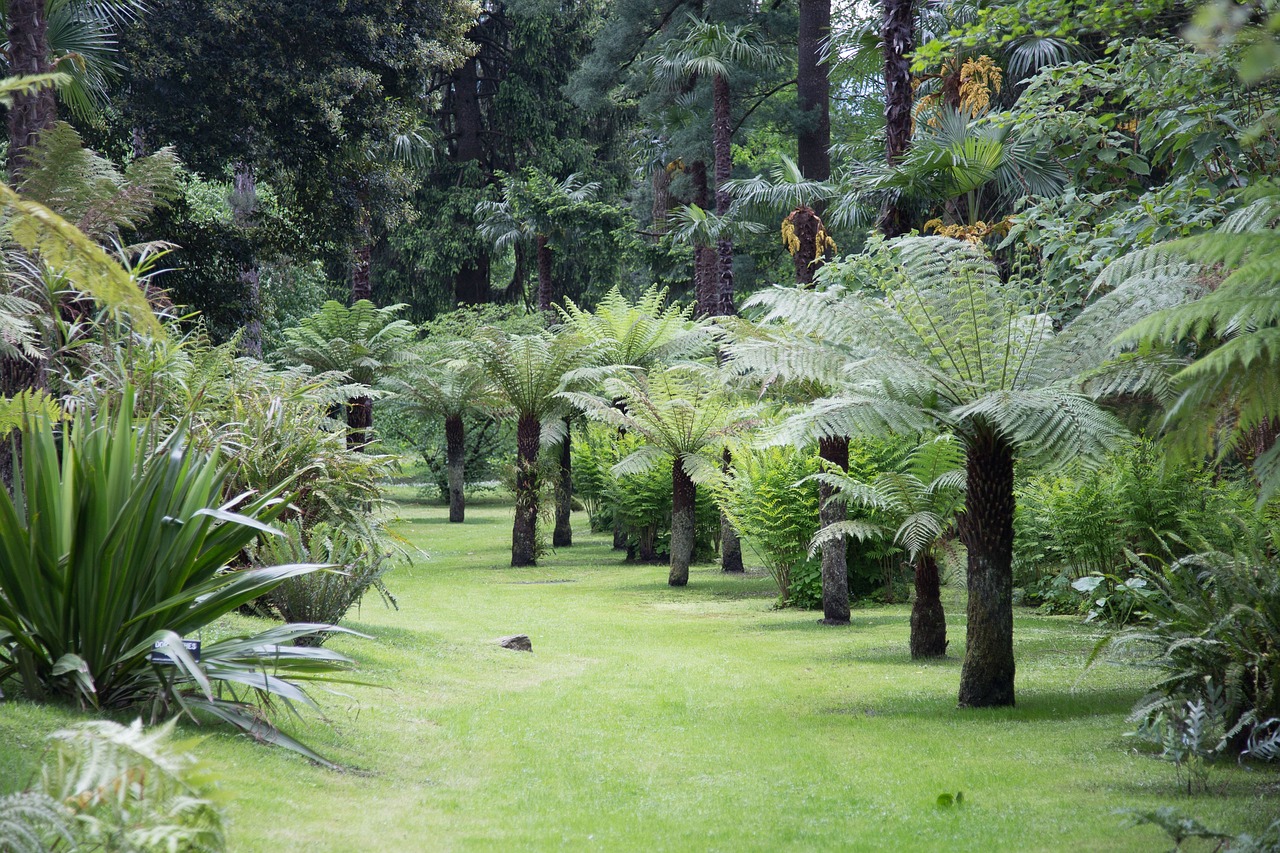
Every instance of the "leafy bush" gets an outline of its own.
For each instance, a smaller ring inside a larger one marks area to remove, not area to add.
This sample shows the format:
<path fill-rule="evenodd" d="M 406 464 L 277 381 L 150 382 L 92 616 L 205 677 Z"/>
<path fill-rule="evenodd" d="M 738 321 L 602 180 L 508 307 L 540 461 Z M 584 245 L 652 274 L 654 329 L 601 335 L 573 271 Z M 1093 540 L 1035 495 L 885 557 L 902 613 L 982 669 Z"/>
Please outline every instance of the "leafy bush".
<path fill-rule="evenodd" d="M 15 472 L 13 497 L 0 488 L 0 680 L 15 674 L 28 696 L 65 695 L 96 708 L 151 702 L 154 715 L 175 707 L 189 713 L 199 708 L 268 740 L 320 758 L 264 722 L 260 711 L 246 702 L 247 695 L 311 703 L 304 690 L 286 679 L 294 673 L 308 678 L 346 668 L 349 659 L 320 649 L 297 649 L 281 644 L 328 626 L 286 625 L 252 637 L 232 637 L 207 645 L 197 662 L 180 640 L 285 581 L 323 568 L 315 565 L 288 565 L 234 572 L 225 569 L 259 533 L 276 534 L 268 525 L 287 508 L 281 493 L 288 482 L 255 497 L 243 494 L 223 504 L 221 494 L 229 473 L 216 452 L 205 455 L 190 447 L 185 424 L 166 434 L 154 420 L 137 429 L 132 415 L 132 394 L 126 390 L 121 410 L 81 414 L 63 431 L 46 418 L 25 418 L 20 467 Z M 148 656 L 157 642 L 172 661 L 170 665 L 151 663 Z"/>
<path fill-rule="evenodd" d="M 1129 555 L 1136 555 L 1147 564 L 1183 557 L 1193 552 L 1263 544 L 1267 526 L 1252 508 L 1253 497 L 1247 484 L 1217 477 L 1204 467 L 1172 463 L 1150 440 L 1140 439 L 1109 457 L 1104 465 L 1092 470 L 1076 466 L 1027 478 L 1018 488 L 1015 524 L 1015 584 L 1023 588 L 1028 603 L 1039 603 L 1056 612 L 1084 612 L 1097 608 L 1092 586 L 1073 596 L 1071 583 L 1083 577 L 1112 578 L 1111 587 L 1126 583 L 1137 565 Z"/>
<path fill-rule="evenodd" d="M 210 774 L 182 746 L 171 743 L 172 723 L 145 733 L 139 721 L 128 727 L 106 720 L 80 724 L 52 734 L 49 754 L 34 785 L 29 790 L 0 798 L 0 850 L 36 853 L 70 848 L 151 853 L 212 853 L 226 849 L 223 814 L 210 795 Z"/>
<path fill-rule="evenodd" d="M 819 471 L 819 462 L 814 456 L 790 447 L 761 448 L 740 448 L 733 456 L 733 475 L 722 490 L 721 499 L 725 513 L 758 554 L 778 586 L 780 603 L 809 607 L 821 602 L 820 561 L 809 556 L 809 544 L 818 529 L 818 483 L 805 479 Z M 792 590 L 793 575 L 801 566 L 806 584 L 798 600 Z M 816 603 L 812 589 L 813 568 L 806 563 L 819 563 Z"/>
<path fill-rule="evenodd" d="M 1202 702 L 1213 707 L 1237 745 L 1245 742 L 1258 726 L 1267 727 L 1280 716 L 1280 566 L 1273 560 L 1254 560 L 1215 554 L 1189 556 L 1159 569 L 1141 568 L 1137 570 L 1152 592 L 1145 600 L 1148 616 L 1142 624 L 1115 633 L 1103 642 L 1118 650 L 1133 646 L 1148 652 L 1148 662 L 1163 671 L 1153 694 L 1138 705 L 1137 717 L 1149 721 L 1179 711 L 1189 702 Z"/>
<path fill-rule="evenodd" d="M 263 538 L 252 552 L 253 565 L 266 566 L 294 563 L 313 563 L 333 566 L 336 570 L 312 573 L 290 578 L 258 600 L 285 622 L 338 624 L 353 606 L 357 606 L 370 588 L 376 589 L 388 606 L 395 606 L 395 600 L 382 581 L 390 554 L 365 537 L 352 535 L 343 528 L 320 522 L 307 530 L 297 519 L 280 526 L 284 536 Z M 330 633 L 321 631 L 297 639 L 298 645 L 322 645 Z"/>

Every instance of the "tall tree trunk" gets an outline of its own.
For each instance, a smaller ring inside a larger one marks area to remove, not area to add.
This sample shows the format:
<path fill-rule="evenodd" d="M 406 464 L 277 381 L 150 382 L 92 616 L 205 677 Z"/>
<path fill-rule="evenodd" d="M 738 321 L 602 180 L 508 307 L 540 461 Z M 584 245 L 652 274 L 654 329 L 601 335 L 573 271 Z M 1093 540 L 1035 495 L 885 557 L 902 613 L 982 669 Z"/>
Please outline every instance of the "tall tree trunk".
<path fill-rule="evenodd" d="M 571 511 L 572 507 L 572 471 L 571 418 L 564 418 L 565 436 L 561 444 L 556 492 L 555 523 L 552 542 L 553 547 L 570 547 L 572 543 Z"/>
<path fill-rule="evenodd" d="M 539 498 L 538 469 L 538 457 L 541 434 L 541 422 L 536 416 L 520 416 L 517 426 L 517 458 L 515 515 L 513 530 L 511 565 L 516 567 L 535 565 L 537 553 L 537 522 Z"/>
<path fill-rule="evenodd" d="M 720 531 L 721 563 L 722 571 L 732 573 L 743 573 L 745 569 L 742 553 L 741 539 L 736 529 L 726 514 L 721 510 L 720 517 Z M 726 476 L 732 476 L 732 455 L 727 446 L 722 451 L 722 470 Z"/>
<path fill-rule="evenodd" d="M 490 285 L 490 266 L 488 254 L 482 253 L 471 259 L 464 261 L 454 276 L 453 288 L 454 298 L 458 304 L 475 305 L 487 303 L 491 300 Z"/>
<path fill-rule="evenodd" d="M 358 450 L 364 447 L 369 441 L 368 432 L 371 428 L 373 423 L 373 406 L 372 399 L 365 396 L 350 399 L 347 405 L 347 446 L 349 450 Z"/>
<path fill-rule="evenodd" d="M 917 558 L 914 569 L 915 598 L 910 619 L 910 652 L 913 659 L 945 657 L 947 644 L 945 616 L 940 596 L 940 573 L 936 559 L 931 551 L 926 550 Z"/>
<path fill-rule="evenodd" d="M 716 75 L 713 79 L 713 143 L 715 158 L 715 196 L 717 216 L 723 217 L 728 214 L 732 199 L 726 185 L 731 177 L 731 98 L 728 80 L 722 75 Z M 734 284 L 733 275 L 733 238 L 726 235 L 718 239 L 717 246 L 719 281 L 719 304 L 716 315 L 731 315 L 735 313 L 733 301 Z"/>
<path fill-rule="evenodd" d="M 553 311 L 552 302 L 552 257 L 551 250 L 548 245 L 548 237 L 539 233 L 536 238 L 536 246 L 538 281 L 538 309 L 546 315 L 551 315 Z"/>
<path fill-rule="evenodd" d="M 828 625 L 847 625 L 850 619 L 850 600 L 848 582 L 847 549 L 844 538 L 824 541 L 821 551 L 821 582 L 824 618 L 820 621 Z M 822 528 L 846 519 L 847 515 L 845 504 L 832 500 L 836 492 L 835 488 L 825 483 L 819 483 L 819 523 Z M 820 458 L 844 471 L 848 469 L 849 443 L 848 437 L 822 438 L 819 443 Z"/>
<path fill-rule="evenodd" d="M 263 328 L 262 324 L 263 308 L 260 273 L 257 258 L 252 256 L 242 259 L 239 273 L 242 293 L 244 294 L 246 321 L 240 347 L 246 355 L 260 359 L 263 353 L 262 344 Z M 251 166 L 242 160 L 234 165 L 232 192 L 229 198 L 233 224 L 244 234 L 251 253 L 255 242 L 249 232 L 253 226 L 257 209 L 256 178 Z"/>
<path fill-rule="evenodd" d="M 797 91 L 798 106 L 805 113 L 798 139 L 798 165 L 802 176 L 813 180 L 824 181 L 830 178 L 830 85 L 827 65 L 820 62 L 822 54 L 822 43 L 830 34 L 831 0 L 799 0 Z"/>
<path fill-rule="evenodd" d="M 372 236 L 367 223 L 362 226 L 358 239 L 359 243 L 353 253 L 353 262 L 351 278 L 351 294 L 352 304 L 361 300 L 372 300 L 371 275 L 371 261 L 373 246 Z"/>
<path fill-rule="evenodd" d="M 446 454 L 447 475 L 449 498 L 449 523 L 462 523 L 465 518 L 465 432 L 463 416 L 456 414 L 448 416 L 445 420 Z"/>
<path fill-rule="evenodd" d="M 673 498 L 670 549 L 670 563 L 669 586 L 680 587 L 687 585 L 689 577 L 689 567 L 694 552 L 696 523 L 695 507 L 696 501 L 696 487 L 679 459 L 674 459 L 672 465 Z"/>
<path fill-rule="evenodd" d="M 660 235 L 666 234 L 668 230 L 667 221 L 671 201 L 670 196 L 671 174 L 665 163 L 659 163 L 651 178 L 652 195 L 651 216 L 652 221 L 651 228 L 652 235 L 651 239 L 656 242 L 660 239 Z"/>
<path fill-rule="evenodd" d="M 9 72 L 10 76 L 24 76 L 48 73 L 52 68 L 47 37 L 46 0 L 11 0 L 8 4 Z M 26 164 L 26 151 L 36 140 L 39 134 L 53 125 L 57 117 L 56 101 L 53 88 L 45 86 L 34 92 L 14 95 L 9 111 L 9 140 L 8 167 L 11 185 L 18 186 L 20 173 Z"/>
<path fill-rule="evenodd" d="M 717 272 L 718 262 L 715 249 L 709 246 L 695 245 L 694 252 L 694 284 L 698 315 L 702 317 L 715 316 L 719 313 L 720 301 L 719 282 Z M 694 189 L 693 203 L 705 211 L 709 209 L 709 189 L 705 162 L 699 160 L 690 165 L 689 173 Z"/>
<path fill-rule="evenodd" d="M 966 646 L 959 692 L 959 704 L 964 707 L 1009 706 L 1014 705 L 1014 675 L 1012 593 L 1012 558 L 1014 503 L 1013 478 L 1013 450 L 1007 441 L 988 425 L 979 425 L 966 442 L 966 508 L 959 520 L 960 537 L 967 550 L 968 596 Z"/>
<path fill-rule="evenodd" d="M 481 161 L 484 153 L 481 138 L 483 130 L 483 119 L 479 96 L 479 57 L 471 57 L 453 72 L 452 94 L 455 120 L 454 135 L 454 159 L 458 162 Z M 472 34 L 477 34 L 480 28 L 473 29 Z"/>
<path fill-rule="evenodd" d="M 896 165 L 909 149 L 911 139 L 913 97 L 908 54 L 913 50 L 914 28 L 913 0 L 883 0 L 882 37 L 884 57 L 886 145 L 886 161 L 891 165 Z M 900 201 L 890 200 L 881 210 L 878 225 L 879 230 L 888 237 L 900 236 L 910 230 L 907 213 Z"/>

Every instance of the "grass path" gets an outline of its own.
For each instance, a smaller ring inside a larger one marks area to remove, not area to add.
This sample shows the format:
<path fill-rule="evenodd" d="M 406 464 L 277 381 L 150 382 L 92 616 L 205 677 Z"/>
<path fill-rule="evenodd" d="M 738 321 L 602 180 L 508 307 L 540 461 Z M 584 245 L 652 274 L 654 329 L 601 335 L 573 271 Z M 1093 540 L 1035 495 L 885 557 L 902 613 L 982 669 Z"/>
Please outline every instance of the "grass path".
<path fill-rule="evenodd" d="M 471 507 L 466 525 L 448 525 L 442 508 L 405 503 L 401 531 L 432 558 L 391 576 L 401 609 L 392 612 L 370 599 L 351 624 L 374 639 L 331 641 L 360 661 L 360 678 L 375 684 L 319 697 L 332 721 L 293 726 L 310 745 L 361 772 L 337 774 L 223 733 L 208 738 L 199 752 L 220 768 L 233 818 L 233 851 L 600 850 L 1147 850 L 1167 848 L 1158 830 L 1125 828 L 1114 808 L 1175 805 L 1215 826 L 1260 829 L 1280 808 L 1280 781 L 1274 773 L 1215 770 L 1214 793 L 1193 798 L 1177 793 L 1172 766 L 1126 752 L 1124 715 L 1143 690 L 1142 672 L 1104 665 L 1077 683 L 1093 636 L 1071 620 L 1024 614 L 1017 619 L 1018 708 L 967 712 L 955 708 L 963 627 L 958 601 L 948 601 L 953 656 L 938 664 L 915 664 L 908 657 L 906 607 L 857 609 L 849 629 L 822 628 L 815 613 L 771 610 L 772 586 L 766 577 L 725 578 L 710 566 L 695 567 L 687 590 L 670 590 L 662 567 L 624 565 L 603 538 L 576 531 L 578 546 L 547 556 L 536 569 L 509 569 L 510 509 L 502 506 Z M 31 772 L 42 735 L 71 719 L 66 711 L 0 703 L 0 780 Z M 533 655 L 502 650 L 491 641 L 510 632 L 531 635 Z M 937 807 L 940 792 L 965 792 L 961 808 Z"/>

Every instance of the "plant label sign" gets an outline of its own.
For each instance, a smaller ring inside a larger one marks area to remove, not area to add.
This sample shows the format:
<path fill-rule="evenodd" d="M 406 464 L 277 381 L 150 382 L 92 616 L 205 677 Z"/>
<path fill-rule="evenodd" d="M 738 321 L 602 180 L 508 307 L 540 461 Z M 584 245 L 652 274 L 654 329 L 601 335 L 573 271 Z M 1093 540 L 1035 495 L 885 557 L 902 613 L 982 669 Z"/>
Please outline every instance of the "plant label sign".
<path fill-rule="evenodd" d="M 165 645 L 162 641 L 158 641 L 153 645 L 153 649 L 149 655 L 149 662 L 157 664 L 165 664 L 172 665 L 174 662 L 170 656 L 163 651 Z M 201 640 L 183 639 L 182 642 L 187 651 L 191 653 L 192 657 L 198 662 L 201 658 Z"/>

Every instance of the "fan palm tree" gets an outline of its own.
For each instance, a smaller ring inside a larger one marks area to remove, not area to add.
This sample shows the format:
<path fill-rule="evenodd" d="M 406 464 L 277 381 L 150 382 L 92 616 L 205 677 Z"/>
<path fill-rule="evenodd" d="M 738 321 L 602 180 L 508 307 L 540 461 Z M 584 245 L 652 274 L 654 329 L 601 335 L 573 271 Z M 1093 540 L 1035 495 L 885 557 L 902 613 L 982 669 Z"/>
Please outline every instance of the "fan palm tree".
<path fill-rule="evenodd" d="M 363 390 L 348 401 L 346 412 L 348 429 L 347 444 L 350 449 L 364 448 L 370 439 L 367 434 L 373 424 L 373 387 L 390 372 L 413 360 L 408 346 L 417 332 L 411 323 L 396 317 L 403 305 L 378 308 L 367 300 L 360 300 L 349 308 L 331 299 L 315 314 L 303 320 L 299 326 L 284 330 L 285 343 L 281 352 L 283 358 L 294 363 L 306 365 L 319 372 L 336 372 L 344 374 Z"/>
<path fill-rule="evenodd" d="M 691 78 L 711 77 L 713 97 L 712 131 L 714 156 L 715 214 L 722 218 L 728 216 L 732 200 L 728 184 L 731 176 L 732 101 L 730 79 L 745 69 L 771 67 L 777 63 L 776 54 L 767 48 L 761 40 L 755 27 L 748 25 L 736 27 L 700 19 L 689 14 L 683 35 L 668 41 L 650 61 L 655 73 L 673 89 L 685 86 Z M 733 314 L 733 238 L 730 232 L 721 230 L 716 241 L 720 279 L 718 309 L 712 315 Z"/>
<path fill-rule="evenodd" d="M 628 373 L 604 379 L 604 395 L 568 392 L 562 395 L 589 416 L 642 435 L 648 443 L 616 464 L 612 469 L 615 477 L 641 472 L 668 461 L 672 470 L 672 511 L 669 586 L 686 586 L 694 549 L 696 484 L 718 481 L 722 474 L 721 465 L 715 454 L 729 437 L 748 429 L 752 421 L 731 396 L 724 393 L 723 377 L 716 368 L 703 364 L 688 362 L 654 369 L 644 373 Z"/>
<path fill-rule="evenodd" d="M 673 238 L 692 244 L 697 252 L 717 246 L 723 240 L 728 239 L 731 243 L 735 237 L 750 233 L 762 233 L 765 229 L 760 224 L 731 215 L 722 215 L 706 210 L 695 204 L 690 204 L 671 211 L 668 218 Z M 695 271 L 696 300 L 699 315 L 705 317 L 720 316 L 728 312 L 721 311 L 722 280 L 714 275 L 697 275 Z"/>
<path fill-rule="evenodd" d="M 25 163 L 23 152 L 57 120 L 57 94 L 78 118 L 87 119 L 105 105 L 109 83 L 121 67 L 114 60 L 117 32 L 146 11 L 143 0 L 8 0 L 0 5 L 0 21 L 8 40 L 4 46 L 9 62 L 9 73 L 15 76 L 41 75 L 57 69 L 67 80 L 59 89 L 41 88 L 16 94 L 9 116 L 9 169 L 14 178 Z"/>
<path fill-rule="evenodd" d="M 1046 298 L 1037 296 L 1033 281 L 1003 282 L 983 249 L 960 241 L 936 238 L 905 238 L 873 247 L 866 255 L 823 268 L 822 280 L 846 283 L 819 293 L 779 290 L 771 297 L 810 328 L 823 328 L 859 355 L 840 369 L 845 376 L 878 383 L 884 400 L 908 405 L 957 437 L 965 453 L 967 496 L 958 531 L 968 553 L 968 614 L 966 650 L 959 697 L 961 706 L 1011 705 L 1014 701 L 1012 626 L 1013 462 L 1056 464 L 1072 458 L 1099 459 L 1125 434 L 1122 426 L 1074 385 L 1071 377 L 1102 362 L 1115 351 L 1108 343 L 1137 318 L 1182 297 L 1177 288 L 1124 287 L 1105 296 L 1056 334 Z M 841 392 L 789 420 L 783 433 L 799 440 L 813 435 L 850 435 L 850 421 L 882 406 L 876 395 Z"/>
<path fill-rule="evenodd" d="M 833 499 L 845 504 L 853 503 L 873 512 L 873 520 L 845 520 L 822 528 L 814 539 L 815 547 L 832 539 L 842 542 L 846 535 L 861 539 L 891 536 L 894 542 L 907 550 L 914 575 L 915 595 L 911 617 L 910 650 L 913 659 L 945 656 L 947 646 L 945 617 L 940 595 L 940 577 L 937 548 L 963 506 L 964 484 L 964 452 L 951 435 L 942 435 L 925 442 L 915 449 L 897 470 L 882 472 L 869 483 L 836 472 L 813 475 L 834 490 Z"/>
<path fill-rule="evenodd" d="M 513 335 L 494 328 L 480 329 L 473 340 L 464 343 L 462 351 L 489 380 L 495 398 L 517 423 L 516 500 L 512 542 L 512 567 L 535 565 L 537 557 L 537 521 L 539 506 L 538 456 L 545 437 L 557 441 L 568 406 L 558 393 L 569 389 L 578 371 L 595 363 L 597 348 L 568 333 L 556 335 L 548 332 L 525 335 Z"/>
<path fill-rule="evenodd" d="M 502 201 L 480 201 L 475 210 L 481 236 L 501 250 L 521 242 L 534 242 L 536 249 L 536 263 L 538 274 L 538 308 L 549 317 L 553 315 L 552 251 L 554 243 L 563 236 L 559 220 L 574 207 L 592 201 L 600 190 L 600 182 L 582 182 L 576 173 L 558 182 L 537 170 L 530 169 L 520 178 L 508 176 L 504 183 Z"/>
<path fill-rule="evenodd" d="M 466 435 L 464 418 L 469 415 L 492 414 L 494 403 L 487 378 L 475 363 L 459 358 L 444 358 L 431 363 L 419 362 L 409 366 L 404 375 L 388 377 L 383 384 L 393 395 L 397 406 L 421 419 L 444 418 L 447 478 L 449 497 L 449 522 L 460 523 L 465 520 L 465 477 Z"/>

